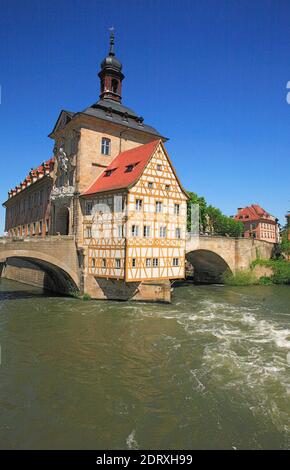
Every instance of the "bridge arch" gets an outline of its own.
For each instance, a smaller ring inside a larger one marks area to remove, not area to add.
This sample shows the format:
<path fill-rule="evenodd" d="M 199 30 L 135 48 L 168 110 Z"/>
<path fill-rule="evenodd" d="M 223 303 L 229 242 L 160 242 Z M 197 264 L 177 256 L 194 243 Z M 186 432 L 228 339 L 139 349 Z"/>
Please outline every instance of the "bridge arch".
<path fill-rule="evenodd" d="M 44 252 L 40 252 L 33 250 L 16 250 L 10 249 L 0 252 L 0 263 L 4 263 L 8 261 L 14 263 L 17 267 L 17 260 L 21 260 L 26 261 L 27 267 L 31 266 L 43 272 L 45 276 L 44 279 L 44 287 L 54 291 L 67 294 L 72 291 L 78 291 L 80 282 L 78 274 L 68 266 L 60 260 Z"/>
<path fill-rule="evenodd" d="M 231 271 L 230 267 L 226 260 L 219 254 L 213 251 L 206 249 L 196 249 L 187 253 L 186 254 L 186 259 L 192 266 L 194 271 L 193 274 L 194 279 L 196 282 L 207 283 L 221 283 L 223 274 L 228 270 Z"/>

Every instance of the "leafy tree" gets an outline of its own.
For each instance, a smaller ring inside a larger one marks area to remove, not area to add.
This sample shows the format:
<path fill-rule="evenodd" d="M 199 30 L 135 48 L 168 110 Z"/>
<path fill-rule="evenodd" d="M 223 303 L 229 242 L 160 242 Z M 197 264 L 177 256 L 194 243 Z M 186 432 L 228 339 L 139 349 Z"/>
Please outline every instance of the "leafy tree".
<path fill-rule="evenodd" d="M 224 236 L 238 237 L 242 235 L 244 231 L 244 227 L 242 222 L 236 220 L 223 214 L 222 214 L 221 210 L 211 205 L 207 205 L 204 197 L 199 197 L 196 193 L 188 192 L 190 198 L 188 202 L 187 213 L 187 228 L 189 232 L 191 229 L 191 224 L 192 204 L 199 204 L 199 213 L 200 219 L 199 228 L 200 232 L 204 233 L 207 232 Z"/>
<path fill-rule="evenodd" d="M 204 231 L 205 222 L 206 206 L 206 202 L 204 197 L 199 197 L 196 193 L 192 192 L 186 192 L 189 196 L 189 198 L 187 206 L 187 230 L 191 232 L 191 218 L 193 206 L 198 204 L 199 206 L 199 225 L 200 231 Z"/>

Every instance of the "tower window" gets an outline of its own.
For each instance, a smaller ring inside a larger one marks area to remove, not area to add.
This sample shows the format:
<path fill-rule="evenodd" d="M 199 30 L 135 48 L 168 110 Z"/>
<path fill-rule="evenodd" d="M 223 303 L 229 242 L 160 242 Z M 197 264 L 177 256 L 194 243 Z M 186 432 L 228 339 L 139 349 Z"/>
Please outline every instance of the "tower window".
<path fill-rule="evenodd" d="M 112 92 L 114 93 L 118 93 L 118 81 L 116 79 L 112 79 L 111 84 L 112 88 Z"/>
<path fill-rule="evenodd" d="M 91 215 L 93 206 L 93 203 L 90 201 L 86 201 L 85 208 L 85 215 Z"/>
<path fill-rule="evenodd" d="M 110 155 L 111 153 L 111 140 L 103 137 L 102 140 L 101 149 L 101 153 L 104 155 Z"/>

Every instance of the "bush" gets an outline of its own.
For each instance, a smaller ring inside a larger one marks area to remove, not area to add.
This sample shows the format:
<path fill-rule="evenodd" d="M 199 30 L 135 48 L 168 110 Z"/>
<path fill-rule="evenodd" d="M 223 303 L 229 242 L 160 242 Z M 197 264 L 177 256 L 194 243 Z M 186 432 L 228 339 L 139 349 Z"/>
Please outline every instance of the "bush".
<path fill-rule="evenodd" d="M 259 284 L 262 285 L 269 285 L 273 284 L 272 278 L 267 276 L 261 276 L 259 280 Z"/>
<path fill-rule="evenodd" d="M 86 301 L 91 300 L 91 296 L 87 293 L 84 293 L 82 297 L 82 300 Z"/>
<path fill-rule="evenodd" d="M 222 278 L 224 283 L 224 284 L 228 285 L 237 286 L 246 286 L 258 284 L 258 281 L 255 276 L 251 269 L 247 270 L 246 269 L 244 270 L 240 270 L 235 273 L 233 273 L 229 270 L 224 273 Z"/>

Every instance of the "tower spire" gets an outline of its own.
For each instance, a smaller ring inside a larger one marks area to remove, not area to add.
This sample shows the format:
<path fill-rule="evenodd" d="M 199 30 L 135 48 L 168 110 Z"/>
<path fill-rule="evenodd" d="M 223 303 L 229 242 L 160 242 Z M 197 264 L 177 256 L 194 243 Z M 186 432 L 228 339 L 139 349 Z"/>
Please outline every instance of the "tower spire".
<path fill-rule="evenodd" d="M 115 32 L 114 27 L 109 28 L 110 34 L 110 46 L 108 55 L 104 59 L 101 64 L 101 69 L 98 75 L 100 79 L 101 88 L 100 99 L 108 99 L 116 101 L 121 102 L 121 95 L 122 81 L 124 78 L 122 71 L 122 65 L 115 55 L 115 49 L 114 51 L 115 41 Z"/>

